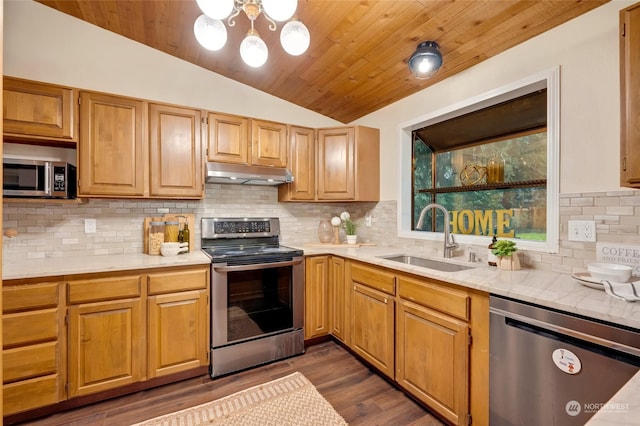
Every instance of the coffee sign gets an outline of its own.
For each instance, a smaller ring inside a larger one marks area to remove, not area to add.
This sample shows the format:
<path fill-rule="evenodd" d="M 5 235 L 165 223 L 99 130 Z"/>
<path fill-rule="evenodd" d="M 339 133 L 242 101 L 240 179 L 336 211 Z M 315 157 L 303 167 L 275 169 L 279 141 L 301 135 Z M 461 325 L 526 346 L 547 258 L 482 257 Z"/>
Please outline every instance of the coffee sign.
<path fill-rule="evenodd" d="M 600 262 L 612 263 L 630 266 L 633 270 L 632 274 L 636 276 L 640 276 L 640 246 L 636 246 L 612 243 L 597 242 L 596 247 L 596 260 Z"/>

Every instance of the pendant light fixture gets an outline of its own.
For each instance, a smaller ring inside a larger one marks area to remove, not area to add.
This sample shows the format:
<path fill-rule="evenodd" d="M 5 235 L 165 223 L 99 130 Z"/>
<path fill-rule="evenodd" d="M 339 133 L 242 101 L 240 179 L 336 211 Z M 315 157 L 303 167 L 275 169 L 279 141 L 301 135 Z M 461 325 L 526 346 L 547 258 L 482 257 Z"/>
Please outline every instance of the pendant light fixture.
<path fill-rule="evenodd" d="M 410 70 L 417 79 L 428 79 L 437 73 L 443 62 L 443 58 L 437 43 L 433 41 L 424 41 L 419 44 L 416 50 L 409 59 L 408 64 Z"/>
<path fill-rule="evenodd" d="M 222 21 L 227 18 L 227 25 L 233 28 L 236 24 L 235 19 L 242 11 L 250 21 L 250 27 L 245 38 L 240 45 L 240 55 L 244 62 L 251 67 L 261 67 L 268 59 L 268 48 L 254 27 L 254 21 L 262 14 L 269 23 L 270 31 L 276 31 L 277 25 L 275 21 L 282 22 L 287 21 L 294 16 L 297 6 L 297 0 L 197 0 L 197 3 L 204 14 L 197 18 L 194 25 L 195 37 L 202 46 L 209 50 L 217 51 L 225 45 L 227 38 L 227 29 Z M 306 51 L 310 43 L 310 33 L 304 24 L 298 20 L 291 20 L 284 25 L 281 31 L 280 38 L 282 46 L 287 53 L 294 56 L 300 55 Z"/>

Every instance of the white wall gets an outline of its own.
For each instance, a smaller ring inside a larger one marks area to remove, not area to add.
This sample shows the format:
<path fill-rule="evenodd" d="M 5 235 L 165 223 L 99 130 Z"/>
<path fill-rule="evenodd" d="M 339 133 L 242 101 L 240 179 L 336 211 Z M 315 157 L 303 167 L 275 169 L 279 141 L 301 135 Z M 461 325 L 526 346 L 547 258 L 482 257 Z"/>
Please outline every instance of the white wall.
<path fill-rule="evenodd" d="M 357 123 L 381 128 L 381 157 L 386 159 L 381 165 L 381 200 L 395 200 L 397 184 L 398 125 L 418 117 L 559 65 L 561 69 L 561 136 L 560 193 L 571 193 L 619 190 L 619 91 L 618 12 L 636 1 L 615 0 L 590 12 L 424 90 L 358 120 Z"/>
<path fill-rule="evenodd" d="M 339 125 L 337 121 L 305 109 L 189 63 L 97 27 L 30 0 L 4 0 L 4 75 L 12 76 L 170 103 L 312 127 L 323 127 Z"/>

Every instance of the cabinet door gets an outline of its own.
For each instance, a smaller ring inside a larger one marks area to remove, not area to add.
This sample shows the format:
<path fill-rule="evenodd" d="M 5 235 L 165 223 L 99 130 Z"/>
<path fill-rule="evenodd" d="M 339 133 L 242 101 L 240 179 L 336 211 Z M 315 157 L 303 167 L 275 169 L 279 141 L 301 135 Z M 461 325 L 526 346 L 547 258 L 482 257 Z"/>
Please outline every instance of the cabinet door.
<path fill-rule="evenodd" d="M 394 299 L 387 294 L 356 283 L 352 283 L 351 304 L 352 328 L 351 337 L 351 348 L 385 375 L 392 379 L 394 378 Z"/>
<path fill-rule="evenodd" d="M 148 300 L 148 342 L 149 346 L 148 361 L 148 374 L 149 378 L 161 376 L 207 365 L 209 349 L 208 344 L 208 314 L 207 291 L 201 290 L 150 296 Z"/>
<path fill-rule="evenodd" d="M 347 305 L 349 291 L 349 287 L 345 285 L 345 268 L 344 259 L 332 256 L 330 259 L 329 276 L 329 312 L 330 316 L 331 334 L 335 337 L 344 342 L 348 342 L 347 335 L 348 316 Z"/>
<path fill-rule="evenodd" d="M 279 201 L 302 200 L 314 200 L 316 196 L 316 146 L 315 133 L 314 129 L 291 126 L 289 130 L 289 167 L 294 177 L 294 182 L 283 185 L 279 185 Z"/>
<path fill-rule="evenodd" d="M 620 24 L 621 28 L 620 51 L 621 111 L 621 186 L 634 187 L 640 187 L 640 4 L 635 4 L 628 8 L 620 11 Z"/>
<path fill-rule="evenodd" d="M 207 155 L 208 161 L 241 164 L 249 164 L 249 119 L 237 116 L 221 114 L 209 113 L 207 121 L 208 125 Z"/>
<path fill-rule="evenodd" d="M 328 301 L 329 256 L 318 256 L 306 258 L 305 271 L 305 322 L 304 331 L 305 339 L 321 336 L 329 333 Z"/>
<path fill-rule="evenodd" d="M 252 164 L 255 165 L 279 167 L 287 167 L 288 148 L 287 133 L 287 125 L 285 124 L 253 119 L 251 120 L 252 144 Z"/>
<path fill-rule="evenodd" d="M 318 155 L 317 178 L 317 200 L 353 200 L 355 196 L 355 128 L 349 127 L 347 128 L 324 129 L 318 130 Z"/>
<path fill-rule="evenodd" d="M 398 306 L 397 326 L 396 361 L 397 366 L 396 381 L 413 395 L 433 409 L 453 424 L 467 424 L 467 415 L 469 411 L 469 328 L 466 323 L 425 307 L 400 299 Z"/>
<path fill-rule="evenodd" d="M 68 339 L 69 347 L 68 353 L 69 361 L 68 371 L 69 377 L 68 397 L 81 396 L 138 382 L 143 379 L 143 357 L 147 355 L 144 346 L 142 305 L 141 299 L 137 298 L 124 300 L 76 305 L 68 307 L 69 335 Z"/>
<path fill-rule="evenodd" d="M 155 104 L 149 104 L 150 171 L 150 195 L 160 197 L 171 197 L 202 198 L 204 188 L 203 163 L 200 134 L 201 116 L 198 110 Z"/>
<path fill-rule="evenodd" d="M 3 81 L 3 131 L 5 135 L 9 134 L 29 138 L 66 141 L 77 142 L 76 118 L 77 114 L 77 93 L 75 89 L 48 84 L 5 77 Z"/>
<path fill-rule="evenodd" d="M 116 96 L 87 92 L 82 92 L 80 96 L 81 102 L 81 117 L 80 130 L 82 142 L 79 147 L 79 196 L 135 196 L 140 197 L 145 195 L 145 176 L 147 176 L 148 164 L 145 140 L 145 111 L 146 105 L 143 101 Z"/>

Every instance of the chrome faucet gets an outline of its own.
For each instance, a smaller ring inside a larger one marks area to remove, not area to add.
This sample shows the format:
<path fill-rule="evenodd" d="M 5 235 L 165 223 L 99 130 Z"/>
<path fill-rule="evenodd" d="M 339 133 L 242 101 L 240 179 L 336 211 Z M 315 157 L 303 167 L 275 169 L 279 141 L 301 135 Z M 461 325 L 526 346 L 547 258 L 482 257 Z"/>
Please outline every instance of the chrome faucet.
<path fill-rule="evenodd" d="M 417 229 L 422 229 L 425 215 L 428 210 L 436 208 L 442 211 L 444 215 L 444 258 L 451 258 L 453 250 L 459 246 L 455 242 L 453 234 L 451 234 L 450 229 L 450 224 L 449 213 L 447 209 L 440 204 L 432 203 L 424 207 L 420 214 L 418 222 L 416 226 Z"/>

